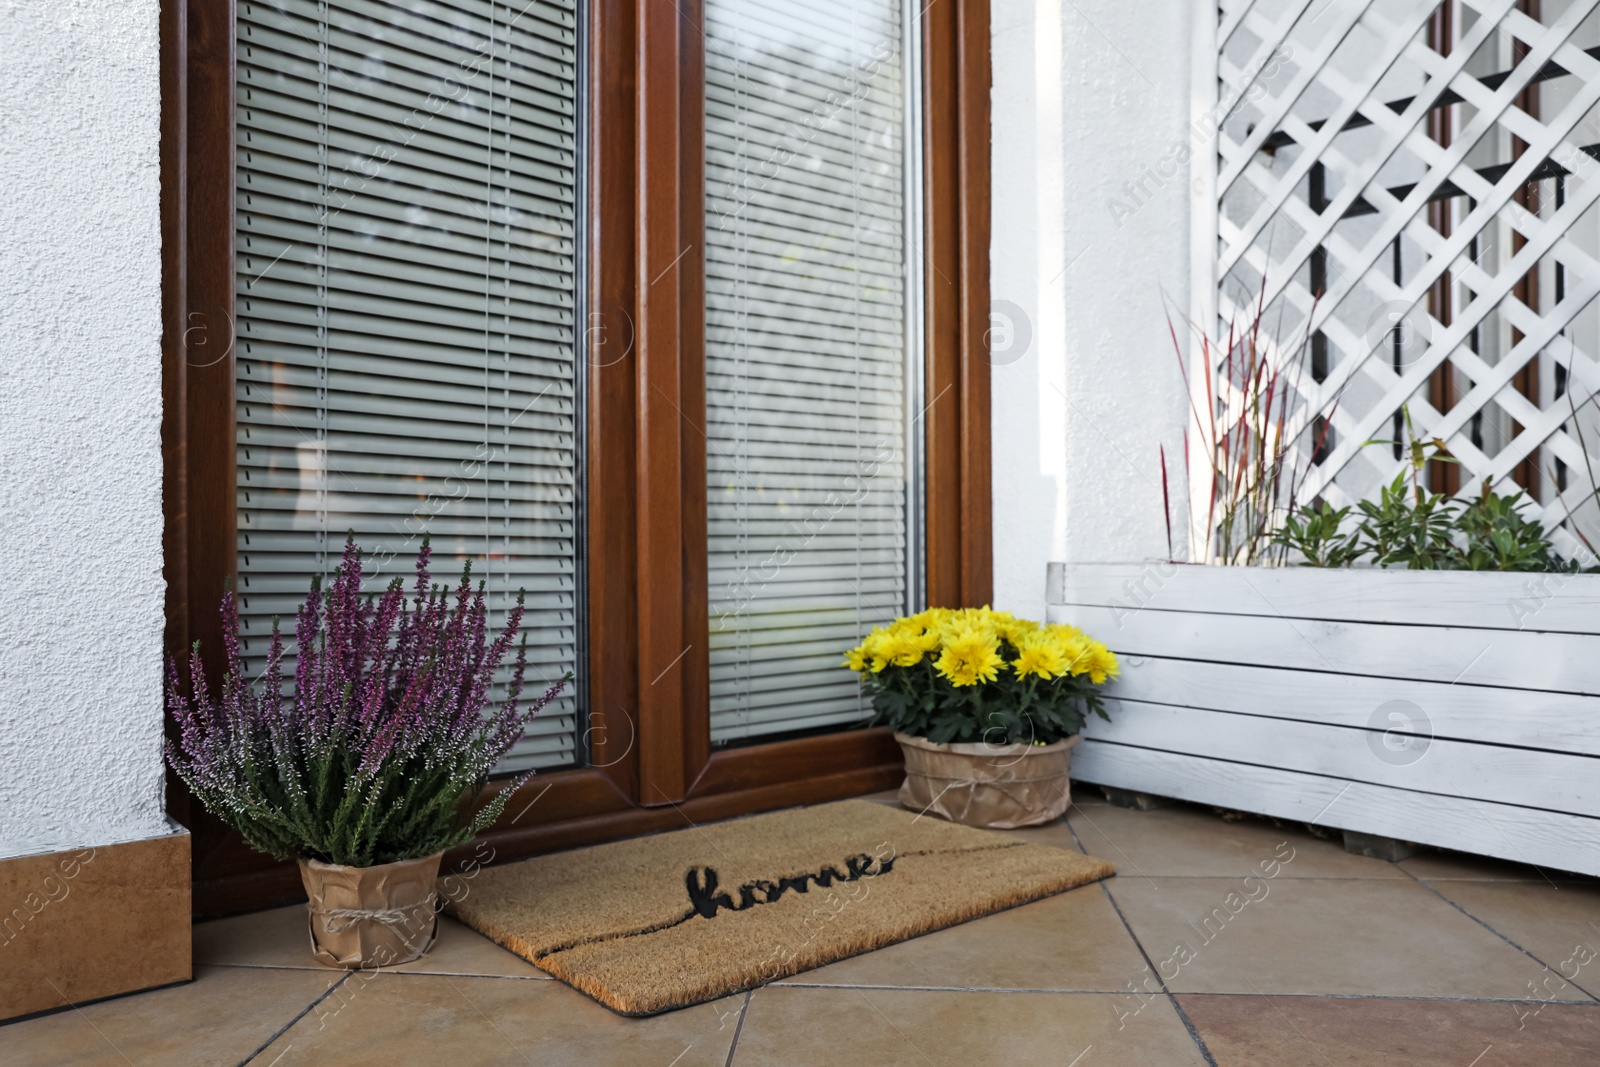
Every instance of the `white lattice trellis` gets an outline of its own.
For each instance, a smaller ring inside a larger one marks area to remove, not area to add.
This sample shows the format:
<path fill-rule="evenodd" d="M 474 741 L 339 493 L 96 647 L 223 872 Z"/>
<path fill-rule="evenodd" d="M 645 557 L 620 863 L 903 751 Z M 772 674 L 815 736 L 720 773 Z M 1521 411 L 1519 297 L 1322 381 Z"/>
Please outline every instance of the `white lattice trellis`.
<path fill-rule="evenodd" d="M 1370 495 L 1405 468 L 1392 440 L 1403 409 L 1419 438 L 1440 438 L 1461 466 L 1428 470 L 1436 488 L 1471 496 L 1487 478 L 1502 492 L 1527 487 L 1530 513 L 1542 518 L 1566 552 L 1578 550 L 1568 530 L 1577 522 L 1597 541 L 1590 469 L 1600 469 L 1600 406 L 1588 402 L 1600 389 L 1600 207 L 1600 0 L 1226 0 L 1199 46 L 1194 139 L 1210 145 L 1195 155 L 1195 187 L 1206 206 L 1196 224 L 1196 323 L 1220 338 L 1262 298 L 1278 338 L 1312 337 L 1309 348 L 1285 344 L 1269 357 L 1282 367 L 1302 358 L 1311 364 L 1292 381 L 1289 460 L 1303 471 L 1297 496 L 1345 504 Z M 1320 455 L 1311 455 L 1320 430 L 1319 416 L 1331 426 Z M 1224 399 L 1230 383 L 1213 378 Z"/>

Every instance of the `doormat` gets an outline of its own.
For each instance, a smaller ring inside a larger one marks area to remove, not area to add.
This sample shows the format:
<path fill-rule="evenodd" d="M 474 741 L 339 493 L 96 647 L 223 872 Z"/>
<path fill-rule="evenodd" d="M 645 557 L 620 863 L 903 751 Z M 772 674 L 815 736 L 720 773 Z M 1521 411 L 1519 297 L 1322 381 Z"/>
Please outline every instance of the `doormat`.
<path fill-rule="evenodd" d="M 1073 888 L 1113 874 L 1112 863 L 1060 848 L 1024 843 L 1002 833 L 972 829 L 874 802 L 854 800 L 749 817 L 551 855 L 480 870 L 449 910 L 469 926 L 622 1015 L 650 1015 L 734 994 L 793 974 Z"/>

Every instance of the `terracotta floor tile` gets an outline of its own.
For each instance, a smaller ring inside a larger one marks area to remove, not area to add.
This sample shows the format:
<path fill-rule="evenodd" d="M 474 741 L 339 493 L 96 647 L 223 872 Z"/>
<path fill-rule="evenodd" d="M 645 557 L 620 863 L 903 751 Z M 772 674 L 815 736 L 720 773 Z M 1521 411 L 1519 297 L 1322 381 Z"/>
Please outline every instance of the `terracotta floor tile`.
<path fill-rule="evenodd" d="M 1186 995 L 1177 997 L 1221 1067 L 1281 1067 L 1288 1064 L 1330 1067 L 1547 1067 L 1590 1067 L 1600 1061 L 1600 1005 L 1521 1005 L 1503 1002 Z"/>
<path fill-rule="evenodd" d="M 1116 878 L 809 972 L 750 995 L 733 1061 L 738 1064 L 1076 1065 L 1179 1065 L 1203 1062 L 1181 1018 L 1165 995 L 1138 997 L 1127 991 L 1148 977 L 1124 918 L 1169 978 L 1220 1065 L 1482 1067 L 1600 1063 L 1600 1006 L 1579 987 L 1600 992 L 1600 880 L 1556 877 L 1554 886 L 1528 867 L 1429 852 L 1397 865 L 1349 854 L 1337 843 L 1257 820 L 1228 822 L 1195 807 L 1121 810 L 1082 788 L 1066 820 L 1006 835 L 1045 845 L 1085 850 L 1118 864 Z M 238 1063 L 271 1040 L 252 1067 L 437 1064 L 724 1065 L 746 1001 L 742 996 L 646 1020 L 624 1020 L 448 918 L 429 957 L 391 972 L 345 976 L 312 963 L 301 906 L 197 925 L 193 931 L 198 979 L 193 985 L 141 994 L 0 1028 L 0 1063 L 25 1065 Z M 1276 858 L 1277 876 L 1246 884 L 1245 874 Z M 1565 985 L 1539 961 L 1575 978 Z M 868 798 L 896 804 L 893 789 Z"/>
<path fill-rule="evenodd" d="M 1144 960 L 1099 885 L 1090 885 L 797 975 L 786 982 L 806 984 L 1097 991 L 1120 992 L 1142 972 Z"/>
<path fill-rule="evenodd" d="M 195 982 L 117 998 L 0 1027 L 0 1061 L 10 1067 L 159 1067 L 201 1067 L 239 1064 L 342 978 L 343 974 L 196 967 Z"/>
<path fill-rule="evenodd" d="M 1043 825 L 1011 830 L 996 831 L 1030 843 L 1054 846 L 1082 852 L 1066 817 L 1061 817 Z M 1095 813 L 1109 807 L 1097 792 L 1090 794 L 1080 791 L 1075 791 L 1073 800 L 1074 808 L 1081 805 Z M 899 806 L 897 789 L 865 795 L 859 799 Z"/>
<path fill-rule="evenodd" d="M 1445 997 L 1527 997 L 1527 982 L 1543 976 L 1540 965 L 1413 880 L 1279 878 L 1245 884 L 1237 879 L 1118 878 L 1107 884 L 1133 930 L 1175 992 L 1327 994 Z M 1579 999 L 1577 990 L 1565 990 L 1558 999 Z"/>
<path fill-rule="evenodd" d="M 1198 1049 L 1166 997 L 1150 1001 L 1143 1012 L 1118 1014 L 1128 998 L 1096 994 L 941 992 L 896 990 L 824 989 L 775 986 L 754 991 L 732 1060 L 734 1067 L 838 1067 L 843 1064 L 901 1067 L 1183 1067 L 1205 1063 Z"/>
<path fill-rule="evenodd" d="M 307 925 L 305 905 L 298 905 L 196 924 L 194 928 L 194 958 L 196 964 L 308 968 L 323 972 L 330 971 L 313 960 Z M 408 972 L 519 977 L 545 979 L 549 977 L 524 960 L 453 919 L 441 915 L 438 940 L 423 959 L 389 969 Z"/>
<path fill-rule="evenodd" d="M 1024 842 L 1063 848 L 1080 853 L 1084 850 L 1080 847 L 1067 818 L 1063 817 L 1043 825 L 999 832 Z M 1101 854 L 1101 858 L 1110 859 L 1115 862 L 1115 857 Z"/>
<path fill-rule="evenodd" d="M 1230 822 L 1213 813 L 1185 806 L 1142 811 L 1108 806 L 1070 810 L 1067 817 L 1082 843 L 1083 850 L 1114 862 L 1122 877 L 1242 877 L 1273 857 L 1280 844 L 1293 849 L 1293 860 L 1283 865 L 1279 878 L 1369 878 L 1404 879 L 1407 875 L 1388 862 L 1345 852 L 1340 841 L 1319 839 L 1297 826 L 1278 827 L 1264 820 L 1246 819 Z"/>
<path fill-rule="evenodd" d="M 1406 871 L 1426 880 L 1524 881 L 1541 883 L 1571 881 L 1584 881 L 1600 887 L 1600 880 L 1553 870 L 1542 870 L 1529 865 L 1451 851 L 1429 849 L 1399 863 Z"/>
<path fill-rule="evenodd" d="M 256 1063 L 262 1067 L 400 1067 L 469 1064 L 473 1067 L 515 1067 L 569 1065 L 576 1067 L 723 1067 L 739 1018 L 742 995 L 642 1020 L 621 1017 L 561 983 L 381 972 L 368 977 L 355 976 L 261 1054 Z"/>
<path fill-rule="evenodd" d="M 1600 888 L 1586 883 L 1438 881 L 1433 888 L 1494 929 L 1538 957 L 1555 972 L 1593 994 L 1600 994 Z M 1539 988 L 1555 988 L 1559 981 L 1547 976 L 1539 978 Z"/>

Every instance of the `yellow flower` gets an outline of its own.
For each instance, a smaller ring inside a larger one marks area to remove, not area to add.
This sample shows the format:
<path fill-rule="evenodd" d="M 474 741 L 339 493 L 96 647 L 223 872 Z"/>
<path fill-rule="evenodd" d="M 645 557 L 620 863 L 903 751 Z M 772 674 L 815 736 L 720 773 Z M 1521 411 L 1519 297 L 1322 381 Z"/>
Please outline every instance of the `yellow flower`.
<path fill-rule="evenodd" d="M 861 645 L 861 651 L 871 673 L 881 673 L 890 663 L 890 657 L 885 647 L 889 634 L 881 627 L 875 627 Z"/>
<path fill-rule="evenodd" d="M 1114 654 L 1103 644 L 1097 641 L 1091 641 L 1087 659 L 1087 669 L 1093 684 L 1102 684 L 1109 678 L 1116 678 L 1119 673 L 1118 662 Z"/>
<path fill-rule="evenodd" d="M 1017 641 L 1018 657 L 1012 665 L 1020 679 L 1032 675 L 1045 679 L 1057 678 L 1066 672 L 1067 665 L 1059 648 L 1047 636 L 1034 632 Z"/>
<path fill-rule="evenodd" d="M 980 609 L 966 609 L 946 610 L 936 629 L 943 644 L 947 645 L 961 634 L 969 632 L 979 633 L 996 642 L 1000 639 L 1000 633 L 995 614 L 985 607 Z"/>
<path fill-rule="evenodd" d="M 1030 620 L 1020 620 L 1008 617 L 1000 626 L 1002 636 L 1014 646 L 1020 649 L 1025 641 L 1032 635 L 1041 632 L 1039 624 Z"/>
<path fill-rule="evenodd" d="M 924 652 L 921 635 L 908 632 L 903 629 L 890 628 L 879 641 L 879 654 L 885 657 L 893 665 L 899 667 L 909 667 L 921 662 Z"/>
<path fill-rule="evenodd" d="M 1100 684 L 1120 673 L 1117 658 L 1106 646 L 1070 624 L 1042 624 L 985 608 L 930 608 L 873 629 L 858 647 L 846 651 L 843 665 L 861 675 L 879 674 L 890 667 L 909 668 L 930 659 L 936 672 L 958 688 L 996 681 L 1008 665 L 1018 681 L 1030 677 L 1048 680 L 1069 675 L 1087 676 L 1093 684 Z M 1016 658 L 1007 663 L 1000 650 L 1005 646 L 1016 649 Z"/>
<path fill-rule="evenodd" d="M 1058 631 L 1049 634 L 1047 638 L 1060 655 L 1067 671 L 1073 675 L 1081 675 L 1089 671 L 1090 663 L 1091 640 L 1073 629 L 1071 632 Z"/>
<path fill-rule="evenodd" d="M 993 635 L 976 627 L 970 626 L 945 638 L 941 654 L 934 668 L 954 686 L 963 687 L 995 680 L 1004 662 L 998 653 L 998 644 Z"/>

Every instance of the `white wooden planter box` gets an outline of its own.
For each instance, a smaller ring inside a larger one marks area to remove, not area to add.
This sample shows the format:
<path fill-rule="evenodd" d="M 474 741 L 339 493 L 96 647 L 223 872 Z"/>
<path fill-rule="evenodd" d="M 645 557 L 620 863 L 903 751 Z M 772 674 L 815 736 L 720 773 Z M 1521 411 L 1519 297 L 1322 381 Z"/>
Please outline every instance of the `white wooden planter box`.
<path fill-rule="evenodd" d="M 1600 875 L 1600 576 L 1193 566 L 1162 564 L 1051 564 L 1048 579 L 1049 620 L 1078 625 L 1119 653 L 1123 676 L 1109 687 L 1111 723 L 1093 719 L 1072 761 L 1075 780 L 1492 856 L 1549 868 Z"/>

